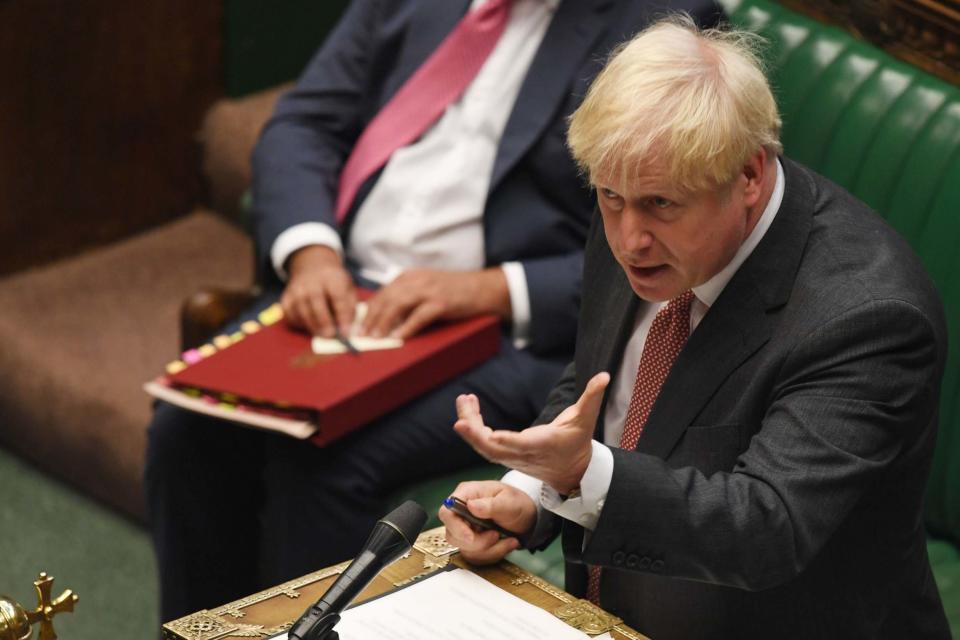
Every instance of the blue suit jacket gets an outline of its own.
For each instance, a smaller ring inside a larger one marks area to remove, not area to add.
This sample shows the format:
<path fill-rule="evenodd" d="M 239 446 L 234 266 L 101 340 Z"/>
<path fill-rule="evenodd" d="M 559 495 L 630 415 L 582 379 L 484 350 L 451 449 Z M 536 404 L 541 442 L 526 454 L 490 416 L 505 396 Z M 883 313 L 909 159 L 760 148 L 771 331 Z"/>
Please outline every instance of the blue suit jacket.
<path fill-rule="evenodd" d="M 584 244 L 593 205 L 591 194 L 565 148 L 566 118 L 574 110 L 611 49 L 667 10 L 665 6 L 690 12 L 701 23 L 714 23 L 722 13 L 709 0 L 568 0 L 561 3 L 528 72 L 500 143 L 484 213 L 486 266 L 512 261 L 523 263 L 531 302 L 531 349 L 537 353 L 570 353 L 575 339 Z M 281 99 L 254 152 L 254 204 L 258 245 L 263 267 L 275 238 L 289 226 L 317 220 L 335 226 L 333 214 L 339 172 L 354 144 L 368 122 L 446 36 L 469 7 L 469 0 L 355 0 L 306 70 L 295 89 Z M 354 204 L 354 212 L 376 179 L 375 175 L 363 186 Z M 342 231 L 348 242 L 352 214 Z"/>

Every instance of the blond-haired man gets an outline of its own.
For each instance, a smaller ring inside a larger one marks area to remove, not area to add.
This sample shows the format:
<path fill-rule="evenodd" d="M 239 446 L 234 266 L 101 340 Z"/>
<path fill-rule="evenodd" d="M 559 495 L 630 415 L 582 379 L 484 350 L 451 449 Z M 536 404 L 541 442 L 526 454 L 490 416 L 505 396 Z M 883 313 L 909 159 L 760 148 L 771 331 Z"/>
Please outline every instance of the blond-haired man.
<path fill-rule="evenodd" d="M 501 482 L 464 483 L 455 490 L 473 512 L 529 537 L 534 547 L 562 527 L 569 590 L 588 596 L 653 638 L 945 638 L 950 636 L 926 555 L 921 515 L 922 494 L 933 453 L 946 335 L 940 298 L 913 252 L 881 219 L 839 187 L 780 155 L 780 116 L 747 34 L 698 31 L 690 22 L 671 20 L 648 29 L 614 54 L 570 122 L 569 145 L 597 193 L 599 213 L 588 238 L 576 355 L 535 426 L 517 433 L 486 428 L 476 397 L 459 397 L 457 431 L 481 454 L 515 469 Z M 472 529 L 452 512 L 440 509 L 449 537 L 472 562 L 494 562 L 520 542 Z"/>

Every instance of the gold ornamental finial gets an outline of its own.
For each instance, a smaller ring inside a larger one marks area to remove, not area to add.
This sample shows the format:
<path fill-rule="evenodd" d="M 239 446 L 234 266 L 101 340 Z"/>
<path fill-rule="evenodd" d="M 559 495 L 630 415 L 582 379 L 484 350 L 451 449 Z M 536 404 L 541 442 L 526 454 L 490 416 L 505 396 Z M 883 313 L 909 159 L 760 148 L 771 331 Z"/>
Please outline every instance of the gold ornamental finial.
<path fill-rule="evenodd" d="M 72 612 L 79 597 L 68 588 L 58 598 L 52 599 L 53 578 L 42 571 L 34 583 L 38 598 L 38 607 L 32 611 L 26 611 L 15 601 L 5 596 L 0 596 L 0 640 L 29 640 L 32 634 L 31 625 L 40 622 L 40 629 L 38 640 L 56 640 L 57 636 L 53 626 L 53 616 L 63 612 Z"/>

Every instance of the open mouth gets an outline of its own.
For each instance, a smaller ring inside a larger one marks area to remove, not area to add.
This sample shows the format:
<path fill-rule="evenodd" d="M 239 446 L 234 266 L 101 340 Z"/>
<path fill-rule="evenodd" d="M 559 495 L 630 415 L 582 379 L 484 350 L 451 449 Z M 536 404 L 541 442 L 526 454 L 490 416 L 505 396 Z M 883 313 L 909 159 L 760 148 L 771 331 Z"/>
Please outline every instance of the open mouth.
<path fill-rule="evenodd" d="M 632 276 L 641 279 L 646 279 L 655 277 L 660 274 L 668 268 L 667 265 L 661 265 L 646 267 L 631 266 L 628 267 Z"/>

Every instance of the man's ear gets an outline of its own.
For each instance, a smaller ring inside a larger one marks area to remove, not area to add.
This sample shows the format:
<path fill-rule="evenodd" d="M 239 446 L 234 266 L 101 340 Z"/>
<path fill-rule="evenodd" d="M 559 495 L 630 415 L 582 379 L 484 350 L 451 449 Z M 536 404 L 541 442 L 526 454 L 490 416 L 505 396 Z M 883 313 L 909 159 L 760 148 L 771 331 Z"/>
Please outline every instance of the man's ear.
<path fill-rule="evenodd" d="M 744 202 L 748 207 L 752 207 L 757 204 L 762 195 L 764 190 L 764 186 L 773 165 L 769 162 L 769 158 L 765 149 L 761 147 L 748 160 L 743 169 L 743 175 L 746 181 L 744 191 Z"/>

